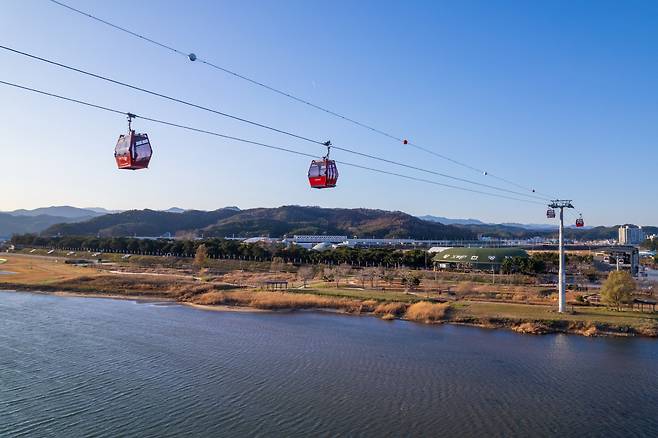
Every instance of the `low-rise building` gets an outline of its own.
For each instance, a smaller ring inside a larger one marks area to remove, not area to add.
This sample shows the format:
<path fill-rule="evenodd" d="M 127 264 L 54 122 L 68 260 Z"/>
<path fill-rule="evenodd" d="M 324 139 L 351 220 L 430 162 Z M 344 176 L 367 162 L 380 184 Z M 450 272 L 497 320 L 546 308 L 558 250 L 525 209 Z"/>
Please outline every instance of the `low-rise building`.
<path fill-rule="evenodd" d="M 509 259 L 517 257 L 528 258 L 528 254 L 525 250 L 518 248 L 478 248 L 454 247 L 442 251 L 436 254 L 432 259 L 435 267 L 439 269 L 454 269 L 465 268 L 490 271 L 499 271 L 505 259 Z"/>

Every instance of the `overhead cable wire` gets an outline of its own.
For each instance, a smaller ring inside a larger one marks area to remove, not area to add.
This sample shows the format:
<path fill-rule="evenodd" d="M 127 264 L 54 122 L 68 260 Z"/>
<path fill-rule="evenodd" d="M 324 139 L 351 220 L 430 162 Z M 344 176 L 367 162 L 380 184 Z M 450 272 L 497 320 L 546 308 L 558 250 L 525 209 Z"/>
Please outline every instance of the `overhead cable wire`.
<path fill-rule="evenodd" d="M 245 123 L 281 134 L 322 146 L 327 146 L 326 142 L 316 140 L 262 123 L 251 120 L 218 110 L 190 102 L 182 99 L 117 80 L 95 73 L 12 48 L 0 44 L 1 49 L 36 60 L 118 85 L 198 109 Z M 332 144 L 332 148 L 367 158 L 450 179 L 515 195 L 544 200 L 548 200 L 548 198 L 516 191 L 439 172 L 365 153 Z"/>
<path fill-rule="evenodd" d="M 333 116 L 401 143 L 406 140 L 401 137 L 387 132 L 368 124 L 349 117 L 272 86 L 204 59 L 192 52 L 186 52 L 157 41 L 88 13 L 57 0 L 49 0 L 50 2 L 109 26 L 118 30 L 187 58 L 191 61 L 196 61 L 265 89 Z M 537 192 L 534 188 L 525 186 L 511 180 L 491 173 L 483 169 L 473 166 L 407 140 L 407 145 L 453 163 L 457 165 L 513 186 L 547 198 L 555 198 L 553 196 Z"/>
<path fill-rule="evenodd" d="M 310 154 L 291 149 L 228 135 L 217 132 L 194 127 L 123 111 L 116 109 L 69 97 L 10 82 L 0 80 L 0 84 L 5 85 L 46 96 L 122 115 L 130 115 L 136 118 L 160 124 L 240 142 L 310 158 L 315 158 L 315 155 Z M 542 202 L 508 196 L 439 182 L 375 168 L 359 164 L 343 161 L 337 161 L 339 164 L 383 174 L 389 175 L 448 188 L 505 199 L 528 203 L 543 205 Z"/>
<path fill-rule="evenodd" d="M 8 51 L 43 62 L 105 81 L 155 96 L 209 112 L 241 122 L 286 135 L 302 140 L 318 144 L 322 144 L 322 142 L 315 140 L 280 129 L 237 116 L 180 99 L 120 81 L 104 76 L 51 60 L 2 45 L 0 45 L 0 49 Z"/>

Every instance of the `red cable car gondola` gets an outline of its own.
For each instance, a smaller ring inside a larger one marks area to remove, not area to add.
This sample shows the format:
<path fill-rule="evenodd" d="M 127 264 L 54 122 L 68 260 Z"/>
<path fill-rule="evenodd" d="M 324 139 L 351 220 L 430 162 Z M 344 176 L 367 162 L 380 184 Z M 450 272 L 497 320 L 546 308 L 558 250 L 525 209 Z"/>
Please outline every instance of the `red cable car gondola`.
<path fill-rule="evenodd" d="M 582 217 L 582 213 L 579 218 L 576 219 L 576 227 L 584 227 L 584 219 Z"/>
<path fill-rule="evenodd" d="M 131 128 L 131 120 L 136 116 L 132 114 L 128 114 L 128 133 L 120 135 L 116 145 L 114 154 L 117 165 L 119 169 L 139 170 L 139 169 L 147 169 L 152 155 L 152 149 L 147 134 L 143 133 L 136 133 Z"/>
<path fill-rule="evenodd" d="M 312 160 L 309 168 L 308 175 L 309 182 L 311 187 L 320 189 L 325 188 L 335 188 L 338 177 L 338 170 L 335 161 L 329 159 L 330 147 L 331 144 L 328 140 L 325 144 L 328 150 L 326 156 L 318 160 Z"/>

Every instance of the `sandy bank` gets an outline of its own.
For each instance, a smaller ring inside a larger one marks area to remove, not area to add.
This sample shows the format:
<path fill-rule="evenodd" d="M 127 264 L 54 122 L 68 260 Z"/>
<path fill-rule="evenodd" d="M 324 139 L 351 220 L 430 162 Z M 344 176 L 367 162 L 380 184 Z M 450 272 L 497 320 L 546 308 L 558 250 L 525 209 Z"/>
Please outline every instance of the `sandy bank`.
<path fill-rule="evenodd" d="M 252 307 L 241 306 L 219 305 L 205 305 L 186 302 L 178 303 L 181 304 L 198 309 L 203 310 L 223 312 L 253 313 L 262 313 L 266 312 L 270 313 L 278 311 L 264 309 L 260 309 Z"/>

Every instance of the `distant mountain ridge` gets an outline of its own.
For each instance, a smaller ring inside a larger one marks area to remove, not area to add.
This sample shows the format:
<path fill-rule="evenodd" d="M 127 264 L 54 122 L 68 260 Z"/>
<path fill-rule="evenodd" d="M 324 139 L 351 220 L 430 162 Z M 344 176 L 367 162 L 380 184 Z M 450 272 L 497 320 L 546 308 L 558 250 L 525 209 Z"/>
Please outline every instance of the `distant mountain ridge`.
<path fill-rule="evenodd" d="M 84 222 L 94 218 L 110 214 L 122 213 L 122 210 L 110 210 L 100 207 L 96 207 L 82 208 L 70 206 L 51 206 L 32 209 L 21 209 L 10 211 L 0 212 L 0 237 L 9 237 L 14 234 L 33 233 L 39 233 L 54 225 L 67 223 Z M 164 211 L 174 213 L 181 213 L 189 211 L 178 207 L 173 207 Z M 234 211 L 241 211 L 238 207 L 233 206 L 225 208 Z"/>
<path fill-rule="evenodd" d="M 419 216 L 420 219 L 433 222 L 437 222 L 448 225 L 481 225 L 504 226 L 521 228 L 531 230 L 548 230 L 557 229 L 557 225 L 549 224 L 532 224 L 510 223 L 487 223 L 477 219 L 470 218 L 466 219 L 441 217 L 443 216 L 423 215 L 425 216 Z"/>
<path fill-rule="evenodd" d="M 11 211 L 3 212 L 12 216 L 25 216 L 29 217 L 44 216 L 48 216 L 72 219 L 81 218 L 88 218 L 109 213 L 108 210 L 98 208 L 92 209 L 81 208 L 69 206 L 51 206 L 49 207 L 45 207 L 28 210 L 26 209 L 22 209 Z"/>
<path fill-rule="evenodd" d="M 31 216 L 16 216 L 6 213 L 0 213 L 0 237 L 9 237 L 14 234 L 37 233 L 47 228 L 56 224 L 71 222 L 81 220 L 81 218 L 71 218 L 45 215 Z"/>
<path fill-rule="evenodd" d="M 162 211 L 165 211 L 163 212 L 176 213 L 183 213 L 187 210 L 185 210 L 181 208 L 176 207 L 172 207 L 170 208 Z"/>
<path fill-rule="evenodd" d="M 169 233 L 173 235 L 218 237 L 239 236 L 243 237 L 268 236 L 276 237 L 295 234 L 335 234 L 364 237 L 386 237 L 426 239 L 474 239 L 480 236 L 507 238 L 556 237 L 557 224 L 522 224 L 516 223 L 488 224 L 477 219 L 457 219 L 428 215 L 416 217 L 400 212 L 366 209 L 332 209 L 317 207 L 285 206 L 276 208 L 258 208 L 242 210 L 234 206 L 226 207 L 211 211 L 187 210 L 175 207 L 163 211 L 149 210 L 135 210 L 115 212 L 101 208 L 80 208 L 68 206 L 54 206 L 29 210 L 18 210 L 0 213 L 0 237 L 8 237 L 13 234 L 36 233 L 71 235 L 140 236 L 159 236 Z M 608 227 L 587 227 L 583 229 L 566 228 L 566 237 L 571 239 L 592 240 L 616 239 L 618 225 Z M 645 225 L 645 231 L 649 234 L 658 233 L 658 228 Z"/>
<path fill-rule="evenodd" d="M 445 217 L 429 215 L 425 215 L 423 216 L 419 216 L 419 218 L 426 221 L 435 222 L 441 223 L 447 225 L 485 225 L 485 223 L 477 219 L 471 219 L 473 218 L 465 219 L 453 219 Z"/>
<path fill-rule="evenodd" d="M 100 216 L 83 222 L 64 224 L 57 224 L 46 229 L 42 233 L 48 235 L 97 235 L 117 237 L 122 236 L 158 236 L 168 233 L 175 234 L 182 231 L 193 232 L 213 224 L 219 220 L 235 213 L 234 211 L 221 209 L 209 212 L 204 211 L 190 210 L 179 213 L 175 212 L 158 211 L 146 209 L 147 210 L 131 210 L 119 213 Z"/>
<path fill-rule="evenodd" d="M 475 234 L 466 229 L 461 229 L 454 226 L 428 222 L 402 212 L 364 209 L 337 209 L 297 206 L 283 206 L 276 208 L 259 208 L 244 210 L 225 208 L 209 212 L 192 210 L 177 213 L 148 210 L 134 210 L 93 218 L 84 222 L 54 225 L 42 232 L 47 235 L 158 236 L 167 233 L 182 235 L 203 235 L 207 237 L 225 237 L 234 235 L 243 237 L 266 236 L 280 236 L 296 234 L 334 234 L 352 236 L 384 238 L 449 239 L 475 239 Z"/>

